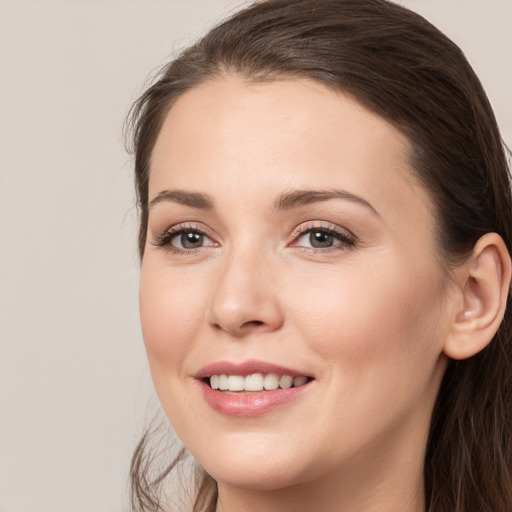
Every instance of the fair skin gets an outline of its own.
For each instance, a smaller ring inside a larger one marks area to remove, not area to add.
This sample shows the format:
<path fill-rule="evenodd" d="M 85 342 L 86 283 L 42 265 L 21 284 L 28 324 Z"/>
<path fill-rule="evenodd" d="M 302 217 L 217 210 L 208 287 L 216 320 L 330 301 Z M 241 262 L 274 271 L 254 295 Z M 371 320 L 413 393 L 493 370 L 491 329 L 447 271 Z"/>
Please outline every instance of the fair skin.
<path fill-rule="evenodd" d="M 219 484 L 218 512 L 423 512 L 423 459 L 431 412 L 446 365 L 446 354 L 467 358 L 490 341 L 487 334 L 471 352 L 461 340 L 480 317 L 479 278 L 465 286 L 470 271 L 480 268 L 474 260 L 454 276 L 445 270 L 433 241 L 434 215 L 429 195 L 416 181 L 408 164 L 408 140 L 387 122 L 347 96 L 306 80 L 285 80 L 252 85 L 232 76 L 215 79 L 184 94 L 169 111 L 152 154 L 149 188 L 150 212 L 140 287 L 141 320 L 153 381 L 165 412 L 183 443 Z M 271 374 L 265 365 L 303 378 L 292 391 L 222 391 L 209 388 L 209 376 L 216 373 Z M 480 247 L 490 274 L 503 276 L 503 264 L 494 238 Z M 464 308 L 475 310 L 471 319 L 463 314 Z M 488 323 L 499 322 L 499 311 Z M 506 288 L 498 284 L 500 298 Z"/>

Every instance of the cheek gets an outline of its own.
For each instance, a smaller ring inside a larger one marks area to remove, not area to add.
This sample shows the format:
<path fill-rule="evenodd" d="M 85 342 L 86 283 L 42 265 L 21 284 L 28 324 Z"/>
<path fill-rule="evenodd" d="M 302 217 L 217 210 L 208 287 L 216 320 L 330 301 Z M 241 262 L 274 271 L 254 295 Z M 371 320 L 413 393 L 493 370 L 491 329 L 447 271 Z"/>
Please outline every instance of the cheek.
<path fill-rule="evenodd" d="M 422 275 L 398 265 L 400 272 L 381 272 L 377 269 L 363 272 L 335 272 L 326 279 L 312 280 L 310 289 L 316 291 L 308 296 L 308 308 L 303 302 L 299 307 L 308 314 L 303 316 L 301 337 L 309 344 L 313 361 L 319 361 L 322 381 L 327 383 L 323 399 L 325 404 L 332 404 L 327 421 L 334 431 L 342 431 L 344 437 L 355 440 L 353 446 L 360 446 L 379 433 L 390 435 L 400 426 L 412 420 L 421 432 L 428 423 L 430 411 L 436 396 L 443 368 L 439 365 L 442 333 L 439 327 L 441 287 L 427 270 Z M 413 280 L 416 286 L 409 286 Z"/>
<path fill-rule="evenodd" d="M 159 269 L 158 273 L 150 264 L 143 266 L 140 279 L 139 294 L 139 302 L 142 330 L 147 353 L 154 379 L 158 377 L 157 372 L 169 370 L 170 365 L 176 368 L 183 368 L 183 362 L 192 347 L 202 321 L 205 316 L 204 291 L 193 282 L 183 282 L 183 276 L 178 270 L 171 271 Z"/>
<path fill-rule="evenodd" d="M 295 301 L 296 312 L 302 311 L 302 327 L 306 339 L 310 340 L 311 348 L 324 359 L 328 358 L 345 369 L 353 375 L 359 371 L 366 372 L 369 367 L 391 373 L 401 365 L 415 365 L 417 369 L 425 368 L 436 360 L 440 352 L 438 322 L 440 315 L 440 302 L 442 295 L 442 284 L 435 269 L 421 269 L 394 262 L 387 265 L 382 262 L 380 266 L 366 267 L 363 273 L 360 269 L 348 268 L 343 271 L 336 269 L 322 276 L 316 275 L 301 283 L 310 290 L 305 300 L 303 293 L 301 302 Z M 289 294 L 297 297 L 302 294 Z"/>

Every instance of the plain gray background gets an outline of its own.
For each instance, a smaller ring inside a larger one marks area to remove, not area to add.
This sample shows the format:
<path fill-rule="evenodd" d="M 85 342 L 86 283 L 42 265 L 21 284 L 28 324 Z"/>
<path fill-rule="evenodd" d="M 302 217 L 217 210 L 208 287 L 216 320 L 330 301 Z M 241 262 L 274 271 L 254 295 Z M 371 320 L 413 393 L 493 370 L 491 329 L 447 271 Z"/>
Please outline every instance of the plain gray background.
<path fill-rule="evenodd" d="M 122 128 L 127 109 L 140 91 L 150 72 L 242 1 L 220 0 L 0 0 L 0 512 L 119 512 L 127 509 L 127 474 L 131 454 L 148 414 L 156 407 L 140 334 L 137 301 L 138 262 L 136 252 L 136 219 L 130 159 L 123 149 Z M 462 47 L 486 87 L 508 145 L 512 145 L 512 0 L 404 0 L 399 2 L 425 15 Z"/>

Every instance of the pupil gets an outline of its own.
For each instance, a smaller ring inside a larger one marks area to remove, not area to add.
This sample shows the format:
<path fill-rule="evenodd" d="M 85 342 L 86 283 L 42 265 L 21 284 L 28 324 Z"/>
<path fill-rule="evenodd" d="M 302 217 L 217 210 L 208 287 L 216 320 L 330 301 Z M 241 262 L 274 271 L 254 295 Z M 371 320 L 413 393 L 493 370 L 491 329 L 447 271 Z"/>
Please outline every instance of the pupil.
<path fill-rule="evenodd" d="M 310 234 L 310 242 L 312 247 L 317 248 L 322 248 L 331 247 L 333 243 L 333 235 L 327 234 L 329 233 L 321 232 L 317 231 Z"/>
<path fill-rule="evenodd" d="M 194 232 L 188 232 L 181 235 L 181 243 L 183 247 L 189 249 L 194 248 L 201 247 L 203 243 L 204 235 Z"/>

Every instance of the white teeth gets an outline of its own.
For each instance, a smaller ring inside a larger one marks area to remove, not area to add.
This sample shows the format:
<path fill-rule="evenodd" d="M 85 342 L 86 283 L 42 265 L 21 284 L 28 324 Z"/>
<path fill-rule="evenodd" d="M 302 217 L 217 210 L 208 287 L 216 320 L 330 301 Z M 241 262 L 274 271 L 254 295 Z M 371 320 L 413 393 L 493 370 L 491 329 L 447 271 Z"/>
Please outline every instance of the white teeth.
<path fill-rule="evenodd" d="M 245 379 L 245 391 L 261 391 L 263 390 L 263 386 L 264 378 L 262 374 L 251 374 L 253 375 L 248 375 Z"/>
<path fill-rule="evenodd" d="M 243 391 L 244 389 L 245 382 L 245 378 L 241 376 L 230 376 L 229 375 L 228 380 L 229 391 Z"/>
<path fill-rule="evenodd" d="M 222 391 L 237 392 L 241 391 L 254 392 L 266 390 L 271 391 L 279 388 L 284 389 L 288 389 L 292 387 L 298 387 L 307 383 L 309 379 L 304 376 L 299 376 L 294 378 L 288 375 L 280 375 L 273 373 L 265 374 L 257 373 L 245 377 L 238 375 L 228 375 L 224 374 L 218 375 L 212 375 L 209 380 L 212 389 L 218 389 Z"/>
<path fill-rule="evenodd" d="M 264 378 L 263 385 L 265 390 L 274 390 L 278 388 L 279 386 L 279 377 L 277 374 L 269 373 L 271 374 L 267 374 Z"/>
<path fill-rule="evenodd" d="M 225 391 L 229 389 L 228 378 L 228 376 L 226 375 L 220 375 L 219 378 L 219 389 Z"/>
<path fill-rule="evenodd" d="M 210 379 L 210 385 L 212 389 L 218 389 L 219 387 L 219 376 L 217 375 L 212 375 Z"/>
<path fill-rule="evenodd" d="M 283 389 L 287 389 L 291 388 L 293 383 L 293 379 L 292 377 L 287 375 L 283 375 L 279 380 L 279 387 Z"/>
<path fill-rule="evenodd" d="M 307 377 L 303 376 L 299 377 L 295 377 L 293 380 L 293 385 L 294 387 L 298 387 L 303 385 L 308 381 Z"/>

